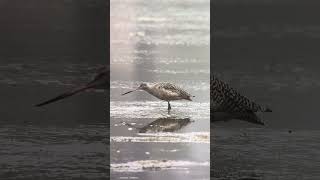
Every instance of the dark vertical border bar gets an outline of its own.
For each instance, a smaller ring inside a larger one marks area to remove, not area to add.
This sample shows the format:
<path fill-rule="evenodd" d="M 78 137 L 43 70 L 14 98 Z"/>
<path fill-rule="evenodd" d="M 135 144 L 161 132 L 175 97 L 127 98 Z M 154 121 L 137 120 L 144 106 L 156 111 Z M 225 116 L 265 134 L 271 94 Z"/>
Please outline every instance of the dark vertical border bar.
<path fill-rule="evenodd" d="M 109 83 L 106 96 L 107 96 L 106 101 L 107 101 L 106 114 L 107 119 L 106 126 L 107 134 L 106 141 L 105 141 L 107 146 L 106 149 L 106 157 L 107 171 L 107 175 L 106 179 L 110 179 L 110 0 L 107 0 L 106 5 L 107 3 L 106 11 L 107 11 L 105 15 L 106 15 L 107 19 L 106 26 L 106 48 L 106 52 L 107 58 L 106 56 L 107 61 L 107 65 L 109 69 Z"/>
<path fill-rule="evenodd" d="M 213 21 L 214 17 L 214 0 L 210 0 L 210 80 L 213 72 L 213 57 L 214 53 L 213 48 L 214 36 L 213 38 L 214 25 Z M 214 154 L 213 149 L 214 142 L 213 135 L 213 125 L 212 121 L 210 121 L 210 179 L 212 179 L 211 177 L 213 177 L 213 162 L 214 164 L 213 157 Z M 210 103 L 212 97 L 210 95 Z M 211 92 L 211 88 L 210 86 L 210 90 Z M 211 119 L 211 117 L 209 118 Z"/>

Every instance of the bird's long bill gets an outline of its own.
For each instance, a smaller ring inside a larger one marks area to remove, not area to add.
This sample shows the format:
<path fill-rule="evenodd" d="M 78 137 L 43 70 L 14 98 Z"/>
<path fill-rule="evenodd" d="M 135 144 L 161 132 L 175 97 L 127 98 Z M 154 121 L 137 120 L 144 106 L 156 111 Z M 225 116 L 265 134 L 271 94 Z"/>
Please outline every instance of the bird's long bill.
<path fill-rule="evenodd" d="M 136 90 L 132 90 L 122 94 L 123 95 L 125 95 L 138 90 L 139 89 L 134 89 Z"/>
<path fill-rule="evenodd" d="M 74 95 L 78 93 L 86 90 L 91 88 L 91 86 L 83 86 L 85 87 L 81 87 L 68 92 L 62 94 L 56 97 L 41 103 L 36 105 L 34 105 L 38 107 L 42 106 L 58 101 L 63 99 Z"/>

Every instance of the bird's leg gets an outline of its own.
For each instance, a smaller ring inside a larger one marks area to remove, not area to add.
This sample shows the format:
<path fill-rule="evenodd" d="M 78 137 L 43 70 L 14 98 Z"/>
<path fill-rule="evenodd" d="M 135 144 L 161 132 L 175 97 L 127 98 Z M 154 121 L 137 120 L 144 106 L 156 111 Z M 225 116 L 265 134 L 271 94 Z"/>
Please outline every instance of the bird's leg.
<path fill-rule="evenodd" d="M 171 106 L 169 100 L 168 103 L 168 114 L 170 114 Z"/>

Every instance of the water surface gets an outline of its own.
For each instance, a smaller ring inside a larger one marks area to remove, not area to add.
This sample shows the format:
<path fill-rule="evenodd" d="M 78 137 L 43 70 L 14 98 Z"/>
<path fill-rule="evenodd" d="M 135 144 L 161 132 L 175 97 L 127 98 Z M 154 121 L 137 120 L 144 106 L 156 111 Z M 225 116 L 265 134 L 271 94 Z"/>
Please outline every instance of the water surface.
<path fill-rule="evenodd" d="M 110 104 L 111 128 L 111 178 L 117 179 L 209 179 L 210 157 L 210 151 L 209 144 L 210 140 L 209 103 L 209 65 L 209 1 L 158 1 L 123 0 L 119 1 L 111 1 L 111 100 Z M 167 111 L 167 103 L 159 100 L 144 92 L 137 92 L 124 96 L 120 94 L 137 87 L 141 82 L 164 82 L 162 81 L 174 83 L 196 97 L 191 102 L 185 101 L 171 102 L 172 109 L 169 115 Z"/>

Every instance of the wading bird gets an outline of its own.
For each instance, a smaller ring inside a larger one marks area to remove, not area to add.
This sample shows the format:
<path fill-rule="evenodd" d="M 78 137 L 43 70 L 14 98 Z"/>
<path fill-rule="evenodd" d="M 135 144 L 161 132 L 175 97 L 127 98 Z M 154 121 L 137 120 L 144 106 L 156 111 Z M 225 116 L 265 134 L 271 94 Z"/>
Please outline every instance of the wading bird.
<path fill-rule="evenodd" d="M 237 119 L 247 121 L 252 123 L 264 125 L 264 122 L 255 114 L 258 112 L 273 112 L 269 108 L 263 107 L 248 99 L 247 97 L 243 96 L 224 82 L 218 79 L 213 75 L 210 80 L 210 93 L 211 101 L 210 105 L 211 113 L 210 112 L 212 121 L 225 121 L 233 119 Z"/>
<path fill-rule="evenodd" d="M 42 106 L 55 102 L 74 95 L 87 90 L 94 89 L 107 89 L 109 85 L 109 71 L 108 67 L 103 67 L 101 68 L 100 68 L 95 76 L 92 81 L 83 86 L 76 88 L 70 91 L 64 93 L 56 97 L 36 105 L 34 105 L 38 107 Z"/>
<path fill-rule="evenodd" d="M 150 85 L 145 83 L 141 83 L 140 85 L 137 89 L 127 92 L 121 95 L 125 95 L 132 92 L 139 90 L 143 90 L 156 97 L 161 100 L 167 101 L 168 103 L 168 113 L 171 109 L 170 101 L 179 100 L 187 100 L 192 101 L 191 97 L 195 97 L 193 96 L 192 96 L 184 90 L 177 86 L 170 83 L 166 83 L 162 82 L 163 83 L 157 83 Z"/>

